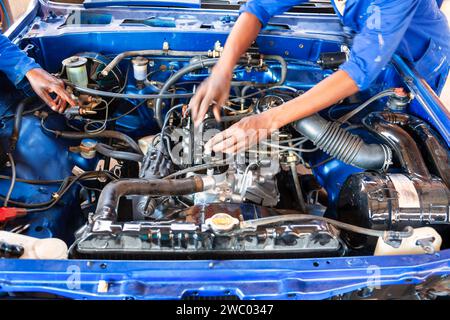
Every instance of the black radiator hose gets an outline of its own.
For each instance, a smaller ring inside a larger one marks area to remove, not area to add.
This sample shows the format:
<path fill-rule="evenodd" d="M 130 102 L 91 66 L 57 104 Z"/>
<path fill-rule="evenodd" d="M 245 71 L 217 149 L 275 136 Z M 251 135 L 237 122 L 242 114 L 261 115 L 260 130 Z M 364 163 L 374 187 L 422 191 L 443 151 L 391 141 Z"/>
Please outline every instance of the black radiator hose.
<path fill-rule="evenodd" d="M 390 148 L 383 144 L 367 144 L 358 136 L 354 135 L 342 128 L 340 123 L 327 121 L 318 114 L 313 115 L 297 121 L 295 125 L 297 131 L 312 141 L 318 148 L 343 162 L 356 167 L 368 170 L 379 170 L 386 171 L 391 163 L 392 159 L 392 153 Z"/>
<path fill-rule="evenodd" d="M 103 189 L 99 198 L 96 212 L 93 220 L 104 220 L 115 221 L 117 218 L 117 207 L 121 197 L 129 195 L 165 196 L 172 196 L 192 194 L 194 193 L 201 192 L 214 185 L 214 184 L 200 177 L 195 176 L 190 178 L 180 179 L 171 179 L 165 180 L 161 179 L 157 180 L 135 179 L 122 179 L 111 182 Z"/>

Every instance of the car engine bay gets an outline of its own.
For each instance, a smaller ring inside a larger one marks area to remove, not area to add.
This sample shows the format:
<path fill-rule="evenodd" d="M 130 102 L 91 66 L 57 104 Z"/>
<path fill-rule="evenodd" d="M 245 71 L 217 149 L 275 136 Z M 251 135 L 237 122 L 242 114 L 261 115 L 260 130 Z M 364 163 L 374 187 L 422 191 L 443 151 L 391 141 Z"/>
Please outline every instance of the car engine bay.
<path fill-rule="evenodd" d="M 318 60 L 301 59 L 279 54 L 265 54 L 256 44 L 240 61 L 234 72 L 231 95 L 218 124 L 210 113 L 199 128 L 194 128 L 188 107 L 189 100 L 220 57 L 223 41 L 216 39 L 208 40 L 215 45 L 204 51 L 172 49 L 170 40 L 153 39 L 157 49 L 129 50 L 113 53 L 105 49 L 91 52 L 88 45 L 62 49 L 50 63 L 46 56 L 45 39 L 38 45 L 29 39 L 22 44 L 68 85 L 79 106 L 67 109 L 63 115 L 52 112 L 33 97 L 21 97 L 10 113 L 1 116 L 3 153 L 0 192 L 3 203 L 1 241 L 7 243 L 21 242 L 24 248 L 4 244 L 2 256 L 20 257 L 32 247 L 22 243 L 38 239 L 52 240 L 39 258 L 140 260 L 145 259 L 245 259 L 327 257 L 421 253 L 434 253 L 450 246 L 450 189 L 449 150 L 442 138 L 427 122 L 409 112 L 410 105 L 417 102 L 415 95 L 397 76 L 395 84 L 380 80 L 370 89 L 359 93 L 320 113 L 290 124 L 244 152 L 233 155 L 214 154 L 204 148 L 204 144 L 215 135 L 247 116 L 274 108 L 301 95 L 336 69 L 346 58 L 346 52 L 320 49 Z M 391 64 L 385 73 L 396 70 Z"/>

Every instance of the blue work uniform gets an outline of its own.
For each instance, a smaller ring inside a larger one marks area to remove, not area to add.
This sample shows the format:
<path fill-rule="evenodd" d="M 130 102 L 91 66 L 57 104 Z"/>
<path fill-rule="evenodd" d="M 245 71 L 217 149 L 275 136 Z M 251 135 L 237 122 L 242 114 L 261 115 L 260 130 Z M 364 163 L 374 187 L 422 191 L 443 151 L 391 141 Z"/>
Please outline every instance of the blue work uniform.
<path fill-rule="evenodd" d="M 25 76 L 27 72 L 33 69 L 40 67 L 33 59 L 29 57 L 9 40 L 8 38 L 1 34 L 0 35 L 0 70 L 16 85 L 20 83 Z"/>
<path fill-rule="evenodd" d="M 440 91 L 444 84 L 449 71 L 450 47 L 450 31 L 446 17 L 440 9 L 436 0 L 332 0 L 335 9 L 343 24 L 355 33 L 348 61 L 340 67 L 352 78 L 361 90 L 367 89 L 376 79 L 395 53 L 412 63 L 415 68 L 434 90 Z M 294 6 L 309 1 L 305 0 L 251 0 L 241 7 L 241 12 L 248 12 L 256 16 L 264 27 L 272 16 L 283 13 Z"/>

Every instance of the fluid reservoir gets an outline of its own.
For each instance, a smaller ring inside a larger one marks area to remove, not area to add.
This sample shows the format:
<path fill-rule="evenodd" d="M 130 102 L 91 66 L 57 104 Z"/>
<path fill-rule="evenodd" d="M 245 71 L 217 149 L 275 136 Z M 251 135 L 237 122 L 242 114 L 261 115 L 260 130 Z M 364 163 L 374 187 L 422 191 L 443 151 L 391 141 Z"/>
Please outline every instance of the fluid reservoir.
<path fill-rule="evenodd" d="M 88 85 L 87 64 L 88 60 L 86 58 L 77 56 L 73 56 L 64 60 L 62 63 L 66 70 L 67 75 L 69 82 L 77 86 L 86 88 Z"/>
<path fill-rule="evenodd" d="M 387 244 L 380 238 L 379 238 L 375 249 L 374 256 L 399 255 L 424 254 L 426 253 L 431 254 L 440 251 L 442 243 L 442 239 L 438 232 L 434 229 L 430 227 L 424 227 L 420 228 L 414 229 L 413 234 L 411 237 L 402 240 L 402 242 L 399 247 L 393 247 Z"/>
<path fill-rule="evenodd" d="M 53 259 L 51 260 L 67 259 L 68 255 L 68 249 L 66 243 L 60 239 L 54 238 L 40 239 L 20 234 L 13 233 L 5 231 L 0 231 L 0 242 L 12 246 L 19 246 L 23 248 L 19 255 L 20 259 Z"/>
<path fill-rule="evenodd" d="M 147 77 L 148 71 L 147 72 L 149 60 L 144 57 L 136 57 L 132 59 L 132 60 L 134 76 L 136 81 L 141 82 L 145 81 Z"/>

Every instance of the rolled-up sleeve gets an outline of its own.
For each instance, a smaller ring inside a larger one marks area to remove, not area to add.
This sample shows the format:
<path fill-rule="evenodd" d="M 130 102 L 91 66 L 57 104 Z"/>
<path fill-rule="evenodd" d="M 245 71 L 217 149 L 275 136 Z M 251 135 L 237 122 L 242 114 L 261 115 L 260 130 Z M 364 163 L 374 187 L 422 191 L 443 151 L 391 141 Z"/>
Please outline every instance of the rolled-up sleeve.
<path fill-rule="evenodd" d="M 264 28 L 270 19 L 272 17 L 278 14 L 284 13 L 294 6 L 303 3 L 308 2 L 308 0 L 285 0 L 281 1 L 271 0 L 250 0 L 240 7 L 240 13 L 247 12 L 252 14 L 256 16 L 261 23 Z"/>
<path fill-rule="evenodd" d="M 20 83 L 23 79 L 28 71 L 40 67 L 33 59 L 29 57 L 15 45 L 5 36 L 0 34 L 0 70 L 16 85 Z"/>
<path fill-rule="evenodd" d="M 364 26 L 359 34 L 355 36 L 348 61 L 339 68 L 346 72 L 355 82 L 361 90 L 367 89 L 376 79 L 389 62 L 400 44 L 408 28 L 417 9 L 419 0 L 374 0 L 368 11 L 370 14 L 367 19 Z"/>

